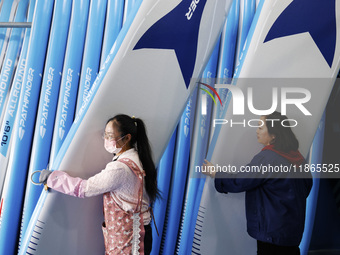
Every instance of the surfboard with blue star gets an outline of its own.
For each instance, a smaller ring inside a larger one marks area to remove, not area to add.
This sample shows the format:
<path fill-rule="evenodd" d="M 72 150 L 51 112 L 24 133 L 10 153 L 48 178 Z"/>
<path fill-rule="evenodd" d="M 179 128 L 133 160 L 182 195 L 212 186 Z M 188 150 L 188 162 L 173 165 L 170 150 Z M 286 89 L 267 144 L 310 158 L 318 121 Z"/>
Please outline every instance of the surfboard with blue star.
<path fill-rule="evenodd" d="M 189 96 L 196 85 L 195 78 L 200 77 L 203 68 L 208 60 L 221 31 L 231 1 L 221 0 L 193 0 L 174 1 L 138 0 L 135 4 L 104 64 L 90 91 L 90 95 L 81 109 L 62 146 L 59 153 L 50 169 L 66 171 L 72 176 L 77 176 L 85 179 L 101 171 L 113 156 L 105 151 L 101 135 L 107 120 L 120 112 L 143 119 L 146 124 L 156 165 L 160 159 L 184 109 Z M 104 254 L 104 247 L 101 226 L 103 220 L 101 196 L 88 199 L 78 199 L 51 191 L 43 191 L 22 242 L 22 248 L 19 254 Z"/>
<path fill-rule="evenodd" d="M 339 45 L 340 33 L 340 5 L 334 0 L 276 0 L 274 1 L 261 1 L 248 35 L 243 57 L 235 75 L 237 79 L 235 83 L 245 95 L 250 96 L 247 92 L 247 88 L 253 88 L 254 108 L 268 110 L 272 102 L 271 92 L 276 88 L 279 92 L 287 88 L 301 88 L 309 92 L 311 97 L 303 104 L 311 115 L 306 115 L 294 104 L 287 106 L 286 115 L 297 125 L 292 128 L 299 142 L 299 150 L 305 158 L 308 153 L 340 67 L 340 50 Z M 196 254 L 256 254 L 256 240 L 248 235 L 246 227 L 245 198 L 244 193 L 235 193 L 221 194 L 216 192 L 213 179 L 207 178 L 202 196 L 201 207 L 205 208 L 201 230 L 202 234 L 197 246 Z M 249 163 L 254 156 L 263 148 L 256 140 L 256 127 L 251 127 L 246 123 L 241 126 L 222 125 L 217 141 L 210 144 L 208 154 L 212 155 L 208 160 L 220 166 L 234 166 L 239 169 Z M 259 119 L 260 115 L 252 114 L 248 109 L 242 117 L 233 114 L 233 105 L 229 105 L 223 115 L 223 119 L 237 121 L 255 119 Z M 301 250 L 306 254 L 306 244 L 311 234 L 305 232 Z M 294 98 L 291 103 L 298 99 L 298 95 L 292 91 L 288 98 Z M 283 112 L 282 106 L 277 104 L 276 110 Z M 306 224 L 312 224 L 312 220 L 306 218 Z M 311 227 L 305 227 L 305 231 L 312 231 Z M 268 236 L 267 242 L 275 241 Z M 307 216 L 313 214 L 312 210 L 308 211 Z M 302 92 L 299 97 L 305 97 Z"/>

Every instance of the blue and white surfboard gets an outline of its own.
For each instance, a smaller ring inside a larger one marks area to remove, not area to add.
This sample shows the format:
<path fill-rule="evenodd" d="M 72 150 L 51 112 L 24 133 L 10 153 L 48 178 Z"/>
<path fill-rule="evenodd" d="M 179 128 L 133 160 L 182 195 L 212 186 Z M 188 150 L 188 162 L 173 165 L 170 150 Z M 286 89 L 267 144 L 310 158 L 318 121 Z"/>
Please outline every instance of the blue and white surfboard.
<path fill-rule="evenodd" d="M 72 175 L 87 178 L 103 169 L 112 156 L 104 150 L 101 135 L 107 119 L 121 112 L 142 118 L 146 123 L 156 165 L 160 159 L 184 109 L 186 102 L 196 83 L 195 79 L 190 81 L 192 77 L 201 77 L 202 67 L 206 64 L 221 31 L 230 4 L 223 0 L 215 1 L 201 0 L 193 10 L 191 1 L 166 1 L 146 0 L 137 2 L 134 7 L 132 13 L 138 13 L 134 19 L 127 19 L 108 58 L 91 89 L 90 94 L 69 132 L 51 169 L 66 170 Z M 34 254 L 99 254 L 104 252 L 104 248 L 101 230 L 102 217 L 102 197 L 87 199 L 77 199 L 51 191 L 42 193 L 23 242 L 23 250 L 20 254 L 28 252 Z M 121 95 L 128 94 L 129 102 Z"/>
<path fill-rule="evenodd" d="M 222 34 L 221 39 L 220 54 L 218 63 L 217 78 L 218 83 L 226 84 L 230 83 L 233 76 L 237 37 L 239 18 L 239 10 L 240 0 L 234 0 L 231 6 Z M 220 97 L 222 102 L 222 107 L 219 103 L 214 109 L 214 114 L 215 118 L 221 118 L 223 107 L 227 107 L 225 103 L 227 95 L 228 89 L 218 89 L 217 91 Z M 212 130 L 211 134 L 213 134 L 214 127 L 212 126 Z"/>
<path fill-rule="evenodd" d="M 295 87 L 304 89 L 310 92 L 312 98 L 304 105 L 312 115 L 308 116 L 297 108 L 292 107 L 287 109 L 287 116 L 298 121 L 298 125 L 292 129 L 299 140 L 301 154 L 306 156 L 309 150 L 339 68 L 340 50 L 336 43 L 340 39 L 339 24 L 340 7 L 333 1 L 322 2 L 318 1 L 282 1 L 265 1 L 260 3 L 253 22 L 248 36 L 245 57 L 236 74 L 238 78 L 237 87 L 246 92 L 249 87 L 253 87 L 257 99 L 264 95 L 268 95 L 267 100 L 257 101 L 256 109 L 268 109 L 268 100 L 272 99 L 268 93 L 273 90 L 273 86 L 278 88 Z M 249 236 L 246 231 L 244 194 L 219 194 L 215 191 L 213 180 L 208 177 L 202 197 L 201 206 L 206 208 L 202 231 L 200 254 L 228 252 L 232 254 L 250 254 L 256 252 L 256 241 Z M 220 135 L 215 145 L 211 160 L 215 164 L 222 166 L 232 165 L 238 168 L 250 162 L 253 156 L 259 152 L 261 147 L 256 140 L 255 130 L 246 123 L 245 127 L 232 128 L 229 121 L 229 125 L 222 125 Z M 232 119 L 239 120 L 233 113 L 234 107 L 229 107 L 223 119 L 228 120 Z M 240 117 L 247 120 L 252 119 L 259 119 L 257 115 L 250 115 L 249 111 Z"/>
<path fill-rule="evenodd" d="M 244 15 L 243 22 L 242 26 L 243 26 L 242 30 L 241 41 L 241 45 L 245 46 L 245 42 L 247 38 L 249 30 L 253 20 L 255 14 L 256 6 L 256 1 L 254 0 L 248 0 L 244 2 Z"/>
<path fill-rule="evenodd" d="M 256 5 L 256 1 L 254 0 L 240 0 L 240 9 L 239 24 L 238 35 L 236 52 L 235 57 L 235 69 L 240 63 L 240 58 L 242 58 L 242 53 L 244 49 L 247 36 L 255 13 Z"/>
<path fill-rule="evenodd" d="M 244 13 L 245 1 L 248 1 L 246 0 L 239 0 L 239 14 L 238 31 L 237 40 L 235 54 L 235 67 L 237 67 L 238 66 L 240 62 L 239 61 L 240 54 L 242 50 L 241 42 L 242 30 L 243 25 Z"/>
<path fill-rule="evenodd" d="M 123 21 L 123 25 L 127 19 L 128 19 L 130 14 L 133 9 L 134 5 L 136 4 L 137 0 L 125 0 L 124 2 L 124 6 Z"/>
<path fill-rule="evenodd" d="M 30 33 L 30 28 L 26 29 L 24 40 L 22 46 L 19 42 L 19 31 L 23 32 L 23 30 L 19 28 L 19 30 L 13 28 L 13 33 L 11 39 L 12 43 L 10 43 L 9 49 L 12 49 L 10 55 L 14 54 L 16 46 L 17 46 L 16 52 L 21 54 L 18 62 L 16 66 L 16 69 L 13 80 L 11 79 L 11 87 L 9 96 L 4 113 L 3 121 L 1 125 L 0 134 L 1 139 L 0 148 L 0 196 L 2 195 L 3 185 L 5 181 L 5 176 L 7 171 L 8 155 L 8 150 L 10 145 L 11 137 L 12 133 L 17 110 L 24 73 L 26 62 L 26 58 L 29 39 Z M 26 6 L 25 6 L 25 1 L 21 1 L 19 5 L 16 19 L 24 13 L 24 20 L 26 20 L 26 15 L 28 1 L 26 1 Z M 31 22 L 33 15 L 34 7 L 29 8 L 28 21 Z M 34 6 L 35 2 L 33 1 L 29 4 Z M 13 67 L 16 60 L 14 58 L 10 61 L 14 60 Z M 26 12 L 24 10 L 23 6 L 26 7 Z"/>
<path fill-rule="evenodd" d="M 0 14 L 0 22 L 12 22 L 14 19 L 17 7 L 20 0 L 3 0 L 1 9 Z M 11 32 L 11 28 L 0 28 L 0 67 L 2 67 L 4 59 L 5 54 L 6 54 L 9 37 Z"/>
<path fill-rule="evenodd" d="M 242 40 L 244 45 L 243 48 L 247 49 L 246 38 L 249 30 L 248 26 L 253 16 L 253 3 L 248 1 L 248 3 L 245 1 L 242 7 L 242 11 L 243 15 L 240 15 L 240 7 L 239 0 L 233 2 L 227 21 L 230 24 L 226 24 L 226 29 L 224 45 L 221 49 L 221 54 L 219 64 L 217 83 L 224 84 L 230 84 L 237 85 L 232 79 L 235 75 L 234 70 L 238 70 L 240 65 L 240 61 L 242 62 L 247 51 L 239 53 L 239 46 Z M 227 88 L 221 88 L 217 89 L 222 101 L 222 106 L 218 104 L 214 115 L 216 119 L 222 119 L 228 107 L 231 100 L 231 94 Z M 210 160 L 212 156 L 212 153 L 220 132 L 221 126 L 215 126 L 213 122 L 212 125 L 211 140 L 206 159 Z M 237 31 L 240 30 L 237 37 Z M 238 46 L 235 47 L 236 41 Z M 243 20 L 247 20 L 247 22 L 243 22 Z M 231 21 L 228 21 L 229 17 Z M 236 59 L 240 59 L 237 62 Z"/>
<path fill-rule="evenodd" d="M 307 201 L 305 228 L 302 239 L 300 245 L 300 251 L 302 255 L 307 255 L 308 253 L 312 235 L 317 204 L 319 191 L 320 181 L 320 173 L 313 173 L 313 184 L 312 189 L 308 198 Z M 318 164 L 322 164 L 323 153 L 323 149 L 324 141 L 326 116 L 325 111 L 321 119 L 313 141 L 309 154 L 309 164 L 316 166 Z"/>
<path fill-rule="evenodd" d="M 20 222 L 24 192 L 26 184 L 26 179 L 31 146 L 38 103 L 43 70 L 47 46 L 53 7 L 53 1 L 38 1 L 36 3 L 35 13 L 31 30 L 31 34 L 22 90 L 20 95 L 19 106 L 11 150 L 11 156 L 8 165 L 6 183 L 5 197 L 3 197 L 3 205 L 1 215 L 0 242 L 0 254 L 14 254 L 17 250 L 16 245 L 19 235 Z"/>
<path fill-rule="evenodd" d="M 4 61 L 1 71 L 0 76 L 0 123 L 2 122 L 4 109 L 7 102 L 7 95 L 12 81 L 14 70 L 16 66 L 18 57 L 20 52 L 20 48 L 22 43 L 24 28 L 17 28 L 12 30 L 8 44 Z M 28 4 L 28 0 L 20 1 L 17 7 L 16 13 L 14 21 L 17 22 L 22 22 L 26 21 L 26 17 Z"/>
<path fill-rule="evenodd" d="M 85 101 L 87 97 L 92 85 L 96 78 L 99 71 L 100 65 L 100 60 L 104 30 L 106 9 L 107 5 L 107 0 L 99 0 L 97 1 L 91 1 L 90 4 L 89 14 L 87 27 L 86 34 L 85 46 L 82 64 L 80 80 L 77 99 L 76 114 L 77 114 Z"/>
<path fill-rule="evenodd" d="M 122 0 L 108 0 L 107 7 L 106 15 L 105 28 L 102 50 L 101 55 L 101 62 L 100 66 L 103 64 L 111 49 L 114 44 L 122 26 L 124 9 L 124 1 Z"/>
<path fill-rule="evenodd" d="M 195 115 L 195 111 L 197 98 L 197 87 L 190 97 L 183 113 L 178 127 L 178 131 L 174 161 L 171 179 L 171 185 L 169 193 L 169 199 L 167 207 L 165 223 L 165 230 L 162 237 L 161 254 L 175 254 L 175 249 L 179 231 L 182 207 L 185 197 L 185 188 L 187 181 L 189 163 L 189 159 L 191 139 L 191 131 L 193 127 L 192 119 L 192 115 Z M 157 248 L 152 254 L 159 254 Z"/>
<path fill-rule="evenodd" d="M 77 95 L 80 76 L 81 66 L 83 55 L 87 25 L 90 0 L 83 0 L 81 1 L 73 1 L 72 6 L 72 10 L 66 49 L 60 88 L 57 110 L 53 132 L 53 137 L 51 147 L 49 166 L 54 164 L 53 163 L 61 146 L 64 141 L 69 130 L 73 122 L 75 113 Z"/>
<path fill-rule="evenodd" d="M 213 85 L 216 76 L 218 59 L 219 53 L 220 43 L 218 42 L 203 73 L 198 93 L 197 105 L 194 129 L 194 134 L 192 142 L 192 148 L 191 152 L 192 158 L 190 159 L 189 172 L 189 180 L 186 197 L 186 205 L 179 250 L 179 254 L 187 254 L 191 252 L 194 235 L 194 231 L 199 208 L 199 203 L 200 199 L 198 199 L 198 190 L 201 184 L 202 178 L 201 174 L 195 172 L 195 165 L 202 165 L 205 156 L 207 151 L 207 147 L 209 143 L 210 122 L 212 113 L 213 101 L 210 95 L 212 95 L 208 86 Z"/>
<path fill-rule="evenodd" d="M 238 58 L 236 60 L 236 65 L 239 65 L 239 62 L 245 45 L 249 30 L 253 20 L 255 12 L 256 6 L 256 1 L 254 0 L 244 0 L 243 9 L 242 26 L 239 32 L 240 32 L 240 38 L 239 36 L 240 41 L 239 48 L 237 53 Z"/>
<path fill-rule="evenodd" d="M 159 252 L 161 245 L 162 236 L 166 226 L 165 222 L 166 210 L 169 196 L 170 182 L 172 174 L 172 170 L 176 140 L 178 130 L 176 128 L 173 134 L 161 159 L 157 168 L 157 186 L 161 193 L 162 198 L 155 201 L 154 205 L 153 210 L 155 221 L 157 227 L 157 231 L 154 224 L 152 226 L 152 238 L 153 236 L 152 245 L 152 254 L 159 254 Z"/>
<path fill-rule="evenodd" d="M 224 57 L 229 60 L 230 66 L 232 62 L 234 67 L 227 77 L 223 76 L 226 75 L 220 72 L 220 76 L 216 82 L 223 84 L 228 84 L 237 85 L 235 81 L 230 78 L 237 78 L 248 49 L 250 41 L 252 34 L 248 40 L 244 40 L 244 49 L 239 56 L 236 56 L 239 49 L 236 46 L 235 50 L 234 47 L 225 52 L 226 55 L 228 53 L 229 57 L 225 56 Z M 217 89 L 217 90 L 221 98 L 222 106 L 218 104 L 215 116 L 215 119 L 223 119 L 224 114 L 225 115 L 232 97 L 231 93 L 228 89 L 224 88 Z M 211 135 L 211 139 L 207 154 L 206 159 L 210 161 L 214 150 L 215 145 L 219 136 L 222 125 L 215 126 L 213 122 L 211 128 L 213 131 Z M 236 26 L 237 23 L 240 30 L 243 26 L 243 22 L 244 16 L 239 14 L 240 10 L 238 6 L 238 0 L 237 1 L 232 14 L 234 14 L 230 17 L 233 21 L 234 19 L 233 26 Z M 220 63 L 219 70 L 222 71 L 222 66 L 228 64 L 228 60 L 224 63 L 223 58 L 220 58 Z M 236 33 L 236 27 L 233 32 L 231 23 L 229 30 L 233 34 L 228 38 L 232 38 L 232 36 L 237 36 L 233 33 Z M 241 32 L 239 31 L 236 41 L 238 44 L 241 40 Z M 236 58 L 233 60 L 229 59 L 234 55 Z M 250 16 L 251 11 L 246 13 Z M 233 48 L 235 52 L 234 54 L 232 53 Z M 239 58 L 238 62 L 235 60 Z M 257 11 L 260 12 L 261 8 Z M 232 43 L 235 41 L 231 41 Z"/>
<path fill-rule="evenodd" d="M 33 141 L 30 158 L 28 176 L 37 170 L 46 169 L 49 162 L 53 131 L 60 85 L 61 75 L 63 67 L 66 45 L 69 27 L 71 12 L 71 8 L 72 2 L 65 0 L 56 0 L 54 4 L 53 17 L 50 32 L 47 53 L 45 63 L 38 109 L 35 126 Z M 28 224 L 42 190 L 41 186 L 34 185 L 28 177 L 25 193 L 24 207 L 23 210 L 21 232 L 25 233 Z"/>

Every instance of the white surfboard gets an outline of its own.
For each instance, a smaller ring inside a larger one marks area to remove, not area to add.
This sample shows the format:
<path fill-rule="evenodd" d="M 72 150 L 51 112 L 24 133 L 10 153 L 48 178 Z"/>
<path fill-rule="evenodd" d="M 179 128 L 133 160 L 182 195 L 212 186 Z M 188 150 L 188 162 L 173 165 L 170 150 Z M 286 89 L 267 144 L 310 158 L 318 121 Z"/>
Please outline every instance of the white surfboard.
<path fill-rule="evenodd" d="M 107 119 L 120 112 L 142 118 L 146 124 L 156 164 L 162 154 L 184 108 L 187 99 L 195 85 L 195 80 L 190 81 L 191 77 L 199 77 L 209 57 L 219 35 L 230 4 L 224 0 L 213 1 L 209 0 L 193 1 L 167 1 L 145 0 L 136 3 L 132 12 L 140 8 L 134 21 L 127 19 L 119 36 L 93 86 L 86 102 L 80 111 L 54 163 L 50 168 L 66 171 L 72 175 L 87 178 L 102 170 L 110 160 L 111 155 L 105 152 L 101 135 Z M 42 193 L 22 244 L 21 254 L 28 252 L 32 254 L 101 254 L 105 251 L 101 230 L 102 216 L 102 196 L 89 199 L 78 199 L 51 191 Z M 192 9 L 192 3 L 198 4 Z"/>
<path fill-rule="evenodd" d="M 340 38 L 339 28 L 340 6 L 334 1 L 321 2 L 317 1 L 301 1 L 279 0 L 261 2 L 259 6 L 262 10 L 260 15 L 256 15 L 247 40 L 248 45 L 243 64 L 239 67 L 237 75 L 238 79 L 237 86 L 245 96 L 245 115 L 237 115 L 233 112 L 237 107 L 231 103 L 223 119 L 229 122 L 223 125 L 217 143 L 213 145 L 214 151 L 211 161 L 220 166 L 234 166 L 238 169 L 250 162 L 254 155 L 258 153 L 262 147 L 257 141 L 255 132 L 257 127 L 250 127 L 249 120 L 261 117 L 251 113 L 247 106 L 248 88 L 253 88 L 255 109 L 270 109 L 272 103 L 272 94 L 275 86 L 280 97 L 278 101 L 280 106 L 285 88 L 290 92 L 288 98 L 294 98 L 287 107 L 286 115 L 298 125 L 292 129 L 300 143 L 299 151 L 306 157 L 325 107 L 339 69 L 340 51 L 338 42 Z M 234 194 L 220 194 L 215 191 L 213 179 L 207 178 L 201 204 L 204 209 L 204 220 L 199 254 L 228 254 L 243 255 L 256 253 L 256 241 L 246 233 L 246 223 L 244 193 Z M 306 98 L 301 107 L 293 104 L 299 101 L 299 98 Z M 303 107 L 309 111 L 312 115 L 305 115 L 302 111 Z M 307 21 L 311 18 L 317 22 L 313 24 Z M 278 105 L 277 110 L 282 112 L 283 108 Z M 238 123 L 231 127 L 231 120 Z M 292 88 L 303 89 L 294 92 Z M 256 121 L 250 124 L 257 126 Z M 233 104 L 236 99 L 233 94 Z M 321 3 L 323 8 L 318 8 Z M 303 14 L 299 11 L 306 10 Z M 241 124 L 246 120 L 245 125 Z"/>

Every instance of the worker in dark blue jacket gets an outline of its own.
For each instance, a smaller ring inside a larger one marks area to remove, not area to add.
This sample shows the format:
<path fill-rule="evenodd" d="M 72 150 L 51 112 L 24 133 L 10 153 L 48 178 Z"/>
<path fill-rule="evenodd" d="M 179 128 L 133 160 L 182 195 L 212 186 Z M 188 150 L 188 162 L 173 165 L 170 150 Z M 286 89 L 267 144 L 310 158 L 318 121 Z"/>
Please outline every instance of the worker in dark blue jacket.
<path fill-rule="evenodd" d="M 267 116 L 262 116 L 260 126 L 257 130 L 257 140 L 265 147 L 252 160 L 247 166 L 248 169 L 259 169 L 258 173 L 253 174 L 246 173 L 230 174 L 222 172 L 208 171 L 205 173 L 215 179 L 215 187 L 218 192 L 223 193 L 234 192 L 234 193 L 246 191 L 246 206 L 247 228 L 248 234 L 257 240 L 257 255 L 296 255 L 300 254 L 299 245 L 301 241 L 304 228 L 306 204 L 306 200 L 312 187 L 312 181 L 310 173 L 303 172 L 303 176 L 298 176 L 292 171 L 284 171 L 289 169 L 297 169 L 305 164 L 305 160 L 298 150 L 298 142 L 290 127 L 285 127 L 281 125 L 281 121 L 288 118 L 279 113 L 275 112 Z M 204 167 L 212 166 L 211 162 L 205 161 Z M 280 121 L 271 122 L 265 121 L 272 119 L 280 119 Z M 275 166 L 277 171 L 268 171 L 269 168 L 274 169 Z M 260 171 L 265 167 L 267 171 Z"/>

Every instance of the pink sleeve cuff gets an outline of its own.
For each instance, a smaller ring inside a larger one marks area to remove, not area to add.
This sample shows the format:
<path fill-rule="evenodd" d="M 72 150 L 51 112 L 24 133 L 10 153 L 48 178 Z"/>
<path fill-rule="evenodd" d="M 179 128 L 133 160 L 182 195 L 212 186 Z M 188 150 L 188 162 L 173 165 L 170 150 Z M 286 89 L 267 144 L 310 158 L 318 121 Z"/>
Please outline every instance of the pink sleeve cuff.
<path fill-rule="evenodd" d="M 60 171 L 54 171 L 49 177 L 47 181 L 47 185 L 48 187 L 64 194 L 73 196 L 81 198 L 85 197 L 86 182 L 87 181 L 80 178 L 70 177 L 66 172 Z"/>

